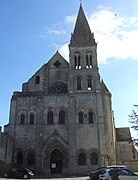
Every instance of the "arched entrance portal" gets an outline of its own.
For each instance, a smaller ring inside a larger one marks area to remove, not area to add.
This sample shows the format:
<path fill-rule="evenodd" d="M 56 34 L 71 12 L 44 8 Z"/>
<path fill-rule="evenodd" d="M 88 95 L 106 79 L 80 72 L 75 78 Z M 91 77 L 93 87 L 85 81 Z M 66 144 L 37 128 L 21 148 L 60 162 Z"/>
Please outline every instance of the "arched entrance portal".
<path fill-rule="evenodd" d="M 60 150 L 56 149 L 52 151 L 50 158 L 50 168 L 51 174 L 62 174 L 63 164 L 63 156 Z"/>

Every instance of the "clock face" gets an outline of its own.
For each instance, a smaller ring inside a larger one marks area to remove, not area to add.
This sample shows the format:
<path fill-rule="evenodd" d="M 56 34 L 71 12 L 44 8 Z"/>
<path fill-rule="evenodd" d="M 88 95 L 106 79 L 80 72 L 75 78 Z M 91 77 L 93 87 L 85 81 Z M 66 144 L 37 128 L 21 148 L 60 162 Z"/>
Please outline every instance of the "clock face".
<path fill-rule="evenodd" d="M 54 93 L 57 94 L 67 93 L 68 92 L 68 88 L 67 84 L 66 84 L 62 82 L 56 82 L 52 84 L 49 88 L 49 93 L 54 94 Z"/>

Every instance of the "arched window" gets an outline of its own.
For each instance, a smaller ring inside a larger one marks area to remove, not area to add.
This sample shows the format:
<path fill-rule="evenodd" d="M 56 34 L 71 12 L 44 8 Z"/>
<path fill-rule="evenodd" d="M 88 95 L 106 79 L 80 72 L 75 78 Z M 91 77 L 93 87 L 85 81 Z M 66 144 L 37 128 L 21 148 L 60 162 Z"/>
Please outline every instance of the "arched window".
<path fill-rule="evenodd" d="M 39 84 L 40 82 L 40 76 L 38 74 L 35 78 L 35 84 Z"/>
<path fill-rule="evenodd" d="M 79 112 L 78 115 L 79 120 L 79 124 L 83 124 L 83 112 Z"/>
<path fill-rule="evenodd" d="M 75 69 L 77 66 L 77 56 L 75 54 L 74 60 L 75 64 Z"/>
<path fill-rule="evenodd" d="M 34 114 L 32 113 L 31 112 L 29 120 L 29 124 L 32 125 L 34 124 Z"/>
<path fill-rule="evenodd" d="M 93 68 L 92 55 L 91 54 L 87 54 L 86 57 L 86 68 Z"/>
<path fill-rule="evenodd" d="M 91 165 L 98 165 L 98 154 L 95 152 L 93 152 L 90 157 L 90 161 Z"/>
<path fill-rule="evenodd" d="M 92 55 L 90 55 L 90 68 L 93 68 L 92 57 Z"/>
<path fill-rule="evenodd" d="M 47 115 L 47 124 L 53 124 L 53 112 L 51 111 L 49 111 Z"/>
<path fill-rule="evenodd" d="M 86 68 L 89 68 L 89 58 L 87 54 L 86 57 Z"/>
<path fill-rule="evenodd" d="M 65 124 L 65 111 L 63 110 L 59 112 L 59 124 Z"/>
<path fill-rule="evenodd" d="M 17 154 L 17 164 L 23 164 L 23 156 L 22 152 L 19 151 Z"/>
<path fill-rule="evenodd" d="M 27 154 L 27 162 L 30 166 L 31 165 L 35 163 L 35 155 L 33 151 L 28 151 Z"/>
<path fill-rule="evenodd" d="M 80 55 L 78 55 L 78 68 L 81 69 L 80 59 Z"/>
<path fill-rule="evenodd" d="M 94 113 L 92 112 L 88 112 L 89 124 L 93 124 L 94 122 Z"/>
<path fill-rule="evenodd" d="M 21 114 L 20 119 L 20 124 L 23 125 L 25 124 L 25 115 L 23 114 Z"/>
<path fill-rule="evenodd" d="M 80 60 L 81 58 L 79 54 L 75 54 L 74 59 L 74 63 L 75 69 L 81 69 L 81 61 Z"/>
<path fill-rule="evenodd" d="M 88 76 L 87 79 L 87 86 L 88 90 L 92 90 L 92 80 L 90 76 Z"/>
<path fill-rule="evenodd" d="M 79 77 L 77 77 L 77 90 L 81 90 L 81 78 Z"/>
<path fill-rule="evenodd" d="M 84 153 L 80 153 L 78 157 L 78 165 L 85 165 L 86 163 L 86 158 Z"/>

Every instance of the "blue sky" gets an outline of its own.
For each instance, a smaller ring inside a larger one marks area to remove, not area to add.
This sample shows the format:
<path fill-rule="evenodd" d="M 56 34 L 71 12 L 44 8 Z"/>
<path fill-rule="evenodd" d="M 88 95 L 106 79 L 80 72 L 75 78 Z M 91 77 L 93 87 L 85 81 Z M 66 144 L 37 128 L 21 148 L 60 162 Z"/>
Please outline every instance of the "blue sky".
<path fill-rule="evenodd" d="M 21 91 L 22 83 L 27 81 L 38 69 L 52 57 L 57 50 L 68 60 L 68 52 L 67 45 L 69 42 L 71 34 L 73 30 L 75 19 L 78 12 L 80 1 L 78 0 L 57 0 L 59 1 L 51 0 L 52 1 L 44 0 L 0 0 L 0 68 L 1 66 L 0 77 L 1 86 L 0 95 L 0 125 L 2 126 L 8 123 L 9 119 L 10 101 L 14 91 Z M 112 94 L 112 104 L 115 116 L 115 121 L 116 127 L 131 126 L 131 125 L 128 121 L 128 115 L 130 114 L 134 104 L 138 104 L 138 48 L 137 44 L 138 40 L 138 1 L 136 0 L 89 0 L 82 0 L 82 4 L 90 25 L 91 29 L 95 36 L 96 42 L 98 42 L 98 58 L 100 74 Z"/>

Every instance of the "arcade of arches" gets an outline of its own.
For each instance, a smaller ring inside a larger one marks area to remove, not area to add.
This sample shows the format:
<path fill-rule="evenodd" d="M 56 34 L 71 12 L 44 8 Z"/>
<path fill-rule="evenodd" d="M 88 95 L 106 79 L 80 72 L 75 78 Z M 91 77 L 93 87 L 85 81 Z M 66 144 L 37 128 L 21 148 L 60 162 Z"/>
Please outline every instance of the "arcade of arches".
<path fill-rule="evenodd" d="M 48 169 L 50 174 L 62 174 L 64 169 L 68 168 L 68 161 L 69 159 L 68 152 L 65 146 L 61 143 L 55 140 L 54 142 L 48 144 L 44 149 L 45 149 L 42 156 L 43 166 L 42 164 L 43 168 Z M 81 166 L 89 164 L 94 165 L 98 165 L 98 153 L 96 152 L 92 152 L 86 153 L 85 150 L 81 150 L 81 152 L 76 155 L 76 162 L 77 166 Z M 29 165 L 35 166 L 35 154 L 33 150 L 30 150 L 25 153 L 22 151 L 20 150 L 15 153 L 15 162 L 20 165 L 28 164 Z"/>

